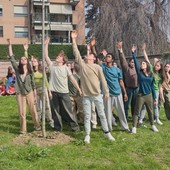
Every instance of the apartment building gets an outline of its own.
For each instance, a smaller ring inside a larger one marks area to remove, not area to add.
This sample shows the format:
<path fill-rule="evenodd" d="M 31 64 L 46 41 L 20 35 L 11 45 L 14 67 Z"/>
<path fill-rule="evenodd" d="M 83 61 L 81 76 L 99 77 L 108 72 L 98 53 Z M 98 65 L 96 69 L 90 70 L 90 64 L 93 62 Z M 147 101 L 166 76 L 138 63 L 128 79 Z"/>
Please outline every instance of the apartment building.
<path fill-rule="evenodd" d="M 6 38 L 10 38 L 14 44 L 22 44 L 26 42 L 30 43 L 35 44 L 41 43 L 42 37 L 42 0 L 0 0 L 0 44 L 6 44 Z M 44 0 L 45 4 L 45 9 L 44 7 L 45 15 L 45 35 L 50 36 L 51 38 L 51 43 L 58 44 L 70 44 L 71 42 L 70 33 L 73 29 L 77 29 L 79 36 L 77 41 L 79 45 L 85 44 L 85 23 L 84 4 L 84 0 Z"/>

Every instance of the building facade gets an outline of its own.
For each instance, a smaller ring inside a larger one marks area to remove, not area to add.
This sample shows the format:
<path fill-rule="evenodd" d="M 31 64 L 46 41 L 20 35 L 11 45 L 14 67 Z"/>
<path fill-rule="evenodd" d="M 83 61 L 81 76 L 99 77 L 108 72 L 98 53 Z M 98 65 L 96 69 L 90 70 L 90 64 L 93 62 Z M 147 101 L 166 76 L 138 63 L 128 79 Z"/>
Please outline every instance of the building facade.
<path fill-rule="evenodd" d="M 0 44 L 7 44 L 6 39 L 9 38 L 11 39 L 13 44 L 22 44 L 26 42 L 30 43 L 35 44 L 41 43 L 42 37 L 42 0 L 1 0 L 0 3 Z M 71 44 L 70 32 L 75 28 L 78 32 L 79 36 L 77 41 L 79 45 L 85 44 L 85 21 L 84 4 L 84 0 L 44 0 L 45 4 L 45 9 L 44 7 L 45 15 L 45 35 L 51 37 L 51 43 L 56 44 Z"/>

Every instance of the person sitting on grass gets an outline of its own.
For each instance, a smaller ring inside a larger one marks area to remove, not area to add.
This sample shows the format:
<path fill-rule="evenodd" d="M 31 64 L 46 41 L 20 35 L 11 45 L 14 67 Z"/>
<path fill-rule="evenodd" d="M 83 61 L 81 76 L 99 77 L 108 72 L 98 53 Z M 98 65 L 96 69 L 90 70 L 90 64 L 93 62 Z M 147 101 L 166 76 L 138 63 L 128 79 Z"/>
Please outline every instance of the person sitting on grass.
<path fill-rule="evenodd" d="M 9 66 L 8 69 L 7 76 L 2 78 L 2 85 L 0 87 L 1 91 L 1 95 L 11 95 L 15 94 L 15 82 L 16 78 L 15 73 L 11 66 Z"/>

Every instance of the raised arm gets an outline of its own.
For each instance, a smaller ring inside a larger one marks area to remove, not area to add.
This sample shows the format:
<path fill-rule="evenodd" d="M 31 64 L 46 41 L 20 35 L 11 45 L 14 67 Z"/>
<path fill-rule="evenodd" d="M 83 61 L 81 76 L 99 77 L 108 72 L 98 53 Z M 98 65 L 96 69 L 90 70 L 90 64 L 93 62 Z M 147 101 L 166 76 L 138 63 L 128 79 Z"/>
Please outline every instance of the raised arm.
<path fill-rule="evenodd" d="M 142 47 L 142 51 L 145 59 L 150 65 L 150 61 L 146 52 L 146 43 L 143 43 Z"/>
<path fill-rule="evenodd" d="M 93 36 L 90 42 L 90 45 L 93 53 L 97 56 L 97 53 L 95 45 L 96 45 L 96 40 L 94 36 Z"/>
<path fill-rule="evenodd" d="M 140 68 L 139 63 L 136 57 L 136 51 L 137 47 L 134 45 L 133 44 L 131 51 L 132 49 L 132 56 L 135 64 L 135 68 L 138 75 L 139 77 L 140 73 L 139 75 L 140 71 Z"/>
<path fill-rule="evenodd" d="M 87 44 L 87 54 L 88 56 L 91 52 L 91 48 L 90 44 Z"/>
<path fill-rule="evenodd" d="M 26 44 L 23 44 L 24 51 L 24 55 L 27 59 L 28 57 L 28 47 L 29 49 L 28 43 L 24 43 Z"/>
<path fill-rule="evenodd" d="M 121 60 L 121 65 L 124 70 L 127 70 L 128 66 L 128 64 L 125 57 L 123 50 L 123 42 L 122 41 L 118 41 L 117 43 L 118 53 L 119 51 L 119 56 Z"/>
<path fill-rule="evenodd" d="M 80 53 L 77 46 L 76 39 L 78 35 L 76 30 L 73 30 L 71 33 L 72 41 L 73 53 L 75 57 L 75 61 L 79 64 L 81 64 L 82 60 Z"/>
<path fill-rule="evenodd" d="M 45 59 L 48 65 L 51 65 L 52 63 L 52 62 L 48 55 L 48 47 L 50 40 L 50 38 L 48 36 L 45 40 Z"/>
<path fill-rule="evenodd" d="M 8 44 L 8 48 L 9 54 L 10 57 L 14 55 L 13 53 L 11 41 L 10 39 L 7 39 Z"/>
<path fill-rule="evenodd" d="M 12 48 L 12 44 L 10 39 L 7 39 L 8 44 L 9 58 L 13 67 L 16 73 L 17 69 L 18 71 L 18 66 L 15 60 Z"/>

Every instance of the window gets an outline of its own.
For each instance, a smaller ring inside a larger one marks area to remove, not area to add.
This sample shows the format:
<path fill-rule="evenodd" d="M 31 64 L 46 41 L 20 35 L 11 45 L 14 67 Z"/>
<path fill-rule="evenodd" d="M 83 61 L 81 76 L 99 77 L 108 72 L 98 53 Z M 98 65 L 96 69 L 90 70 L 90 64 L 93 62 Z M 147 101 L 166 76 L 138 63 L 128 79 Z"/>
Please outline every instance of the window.
<path fill-rule="evenodd" d="M 28 10 L 27 6 L 19 6 L 15 5 L 14 8 L 14 16 L 23 17 L 24 16 L 28 16 Z"/>
<path fill-rule="evenodd" d="M 28 27 L 23 27 L 25 26 L 21 27 L 23 26 L 15 26 L 15 37 L 18 38 L 27 38 L 28 36 Z"/>
<path fill-rule="evenodd" d="M 0 16 L 4 15 L 3 14 L 3 9 L 1 5 L 0 7 Z"/>
<path fill-rule="evenodd" d="M 0 37 L 3 37 L 3 26 L 0 26 Z"/>

